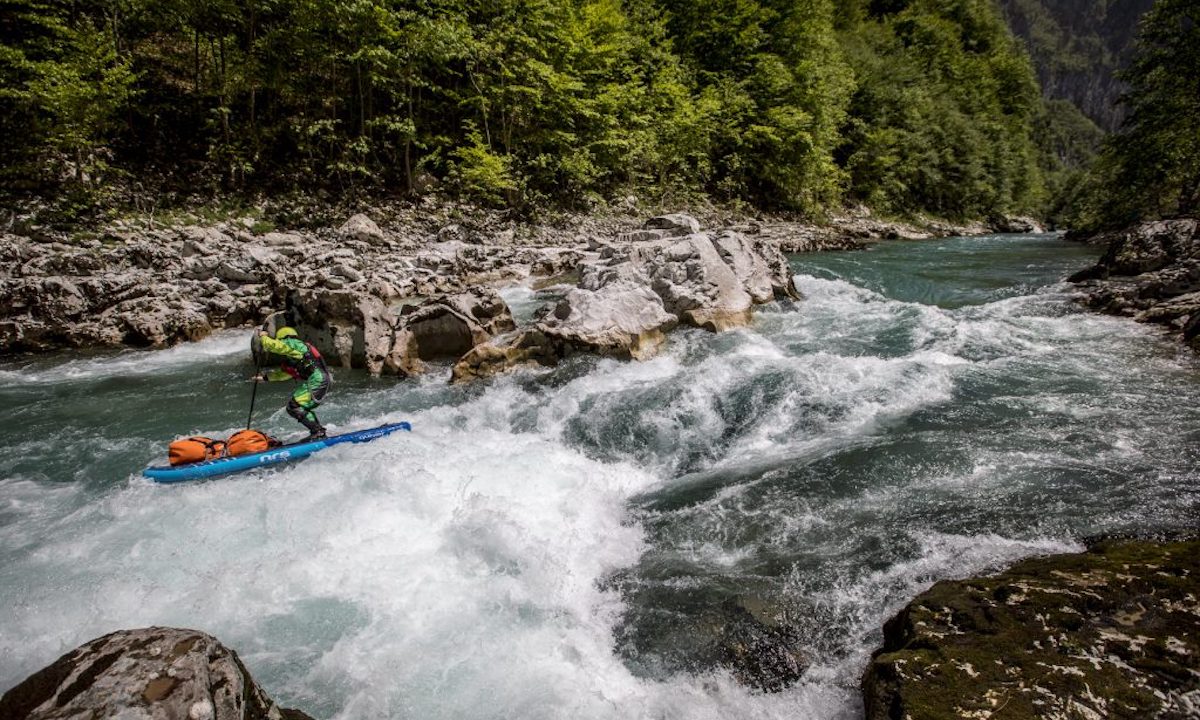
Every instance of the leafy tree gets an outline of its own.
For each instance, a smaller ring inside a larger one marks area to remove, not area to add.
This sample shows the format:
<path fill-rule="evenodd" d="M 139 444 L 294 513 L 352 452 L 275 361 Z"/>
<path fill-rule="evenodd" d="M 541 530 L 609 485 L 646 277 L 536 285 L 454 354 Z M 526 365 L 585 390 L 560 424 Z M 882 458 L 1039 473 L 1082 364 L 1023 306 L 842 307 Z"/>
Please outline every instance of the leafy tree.
<path fill-rule="evenodd" d="M 135 78 L 126 60 L 118 56 L 113 36 L 104 28 L 96 26 L 88 16 L 71 19 L 70 7 L 21 0 L 4 6 L 4 25 L 16 30 L 17 41 L 0 47 L 0 75 L 5 81 L 0 93 L 0 100 L 28 123 L 23 129 L 32 134 L 38 153 L 32 157 L 58 167 L 69 167 L 75 183 L 83 184 L 89 170 L 101 169 L 105 165 L 96 153 L 130 95 Z M 17 161 L 17 172 L 29 170 L 25 164 Z"/>
<path fill-rule="evenodd" d="M 1200 8 L 1186 0 L 1159 0 L 1140 23 L 1134 63 L 1122 76 L 1131 88 L 1123 99 L 1128 112 L 1121 130 L 1107 141 L 1094 179 L 1098 186 L 1083 211 L 1083 223 L 1095 226 L 1122 224 L 1148 217 L 1196 214 L 1200 209 L 1200 74 Z"/>

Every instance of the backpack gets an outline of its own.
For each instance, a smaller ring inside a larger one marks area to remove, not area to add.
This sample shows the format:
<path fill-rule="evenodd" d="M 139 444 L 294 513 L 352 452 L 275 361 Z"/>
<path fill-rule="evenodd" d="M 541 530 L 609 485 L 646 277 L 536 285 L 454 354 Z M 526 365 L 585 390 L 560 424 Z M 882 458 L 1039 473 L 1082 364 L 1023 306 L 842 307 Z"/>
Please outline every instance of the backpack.
<path fill-rule="evenodd" d="M 238 456 L 261 452 L 283 445 L 280 441 L 259 431 L 247 429 L 237 432 L 227 440 L 227 455 L 232 456 Z"/>
<path fill-rule="evenodd" d="M 204 461 L 224 456 L 226 452 L 226 442 L 202 436 L 194 436 L 174 441 L 169 444 L 169 463 L 173 466 Z"/>

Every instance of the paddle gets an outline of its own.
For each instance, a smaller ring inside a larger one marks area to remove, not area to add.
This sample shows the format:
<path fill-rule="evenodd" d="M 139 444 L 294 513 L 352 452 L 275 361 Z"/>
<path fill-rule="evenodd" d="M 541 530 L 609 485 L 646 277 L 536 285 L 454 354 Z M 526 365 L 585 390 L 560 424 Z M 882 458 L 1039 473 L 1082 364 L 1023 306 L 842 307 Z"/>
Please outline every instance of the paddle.
<path fill-rule="evenodd" d="M 251 349 L 255 364 L 255 372 L 252 385 L 252 395 L 246 428 L 250 430 L 256 400 L 257 388 L 259 384 L 259 377 L 261 370 L 262 349 L 261 338 L 256 329 L 251 341 Z"/>

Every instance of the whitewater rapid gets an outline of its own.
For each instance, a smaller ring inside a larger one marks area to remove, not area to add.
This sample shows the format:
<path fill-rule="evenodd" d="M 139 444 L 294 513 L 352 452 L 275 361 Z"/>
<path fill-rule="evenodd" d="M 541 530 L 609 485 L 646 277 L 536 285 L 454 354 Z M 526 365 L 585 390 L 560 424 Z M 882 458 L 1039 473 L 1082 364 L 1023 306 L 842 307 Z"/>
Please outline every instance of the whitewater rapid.
<path fill-rule="evenodd" d="M 640 364 L 580 357 L 554 370 L 527 370 L 471 387 L 448 387 L 439 374 L 402 382 L 342 372 L 322 415 L 336 430 L 409 419 L 414 431 L 360 446 L 338 447 L 288 469 L 176 486 L 156 486 L 137 475 L 177 433 L 229 434 L 245 421 L 248 334 L 232 333 L 165 351 L 9 363 L 0 370 L 0 397 L 13 412 L 0 457 L 0 690 L 84 641 L 113 630 L 158 624 L 204 629 L 235 649 L 273 698 L 322 718 L 858 718 L 857 681 L 887 617 L 933 581 L 993 569 L 1031 554 L 1077 550 L 1086 534 L 1192 522 L 1200 505 L 1200 388 L 1196 361 L 1143 325 L 1078 312 L 1060 279 L 1078 256 L 1061 247 L 1036 268 L 1023 259 L 1053 242 L 1044 238 L 1000 238 L 977 244 L 909 244 L 907 258 L 870 254 L 803 257 L 795 264 L 803 302 L 764 307 L 751 327 L 716 335 L 681 330 L 660 356 Z M 801 684 L 775 695 L 746 690 L 694 648 L 704 613 L 732 596 L 757 598 L 801 625 L 812 666 Z M 257 425 L 282 434 L 298 430 L 282 410 L 286 395 L 260 395 Z M 921 270 L 978 261 L 990 251 L 988 283 L 966 284 Z M 531 290 L 512 289 L 510 299 L 526 310 L 538 302 Z"/>

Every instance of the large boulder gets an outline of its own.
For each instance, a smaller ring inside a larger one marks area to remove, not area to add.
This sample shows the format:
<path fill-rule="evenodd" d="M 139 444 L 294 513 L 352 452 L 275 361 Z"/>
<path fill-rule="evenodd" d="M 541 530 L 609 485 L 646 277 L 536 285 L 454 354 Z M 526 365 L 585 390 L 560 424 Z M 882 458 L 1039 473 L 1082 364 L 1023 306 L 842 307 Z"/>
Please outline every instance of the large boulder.
<path fill-rule="evenodd" d="M 274 324 L 291 323 L 302 336 L 317 347 L 330 365 L 345 368 L 364 368 L 374 374 L 380 374 L 393 350 L 394 320 L 392 314 L 381 299 L 370 294 L 353 290 L 301 289 L 288 292 L 283 317 Z"/>
<path fill-rule="evenodd" d="M 0 717 L 15 720 L 90 720 L 94 718 L 119 718 L 123 720 L 312 720 L 303 711 L 279 708 L 253 679 L 235 652 L 210 635 L 193 630 L 154 627 L 119 631 L 88 642 L 34 674 L 0 697 Z"/>
<path fill-rule="evenodd" d="M 1162 542 L 1112 540 L 1097 543 L 1086 553 L 1026 560 L 995 576 L 940 582 L 915 599 L 884 626 L 884 645 L 873 657 L 861 681 L 867 719 L 1000 717 L 1160 718 L 1197 717 L 1200 680 L 1200 541 Z"/>
<path fill-rule="evenodd" d="M 602 355 L 628 359 L 645 359 L 653 355 L 665 340 L 665 332 L 679 324 L 677 318 L 665 310 L 662 300 L 648 287 L 626 282 L 616 282 L 596 290 L 574 289 L 559 301 L 552 314 L 540 324 L 539 329 L 548 336 L 574 348 Z"/>
<path fill-rule="evenodd" d="M 338 230 L 339 239 L 362 242 L 373 245 L 384 243 L 386 238 L 379 226 L 369 217 L 362 213 L 351 216 Z"/>
<path fill-rule="evenodd" d="M 393 307 L 364 287 L 340 289 L 319 288 L 295 290 L 288 294 L 285 309 L 274 321 L 273 325 L 292 324 L 307 341 L 314 344 L 330 364 L 336 367 L 363 368 L 373 374 L 414 375 L 426 371 L 425 361 L 459 358 L 474 347 L 516 327 L 509 308 L 496 293 L 489 289 L 476 289 L 461 293 L 434 296 L 417 303 Z"/>
<path fill-rule="evenodd" d="M 420 304 L 404 308 L 397 321 L 392 354 L 385 369 L 395 374 L 406 375 L 422 372 L 425 368 L 424 361 L 458 359 L 497 335 L 516 329 L 516 324 L 506 303 L 491 289 L 477 288 L 470 291 L 431 298 Z"/>
<path fill-rule="evenodd" d="M 1103 233 L 1096 237 L 1108 243 L 1108 248 L 1098 263 L 1073 275 L 1070 280 L 1080 284 L 1084 290 L 1083 301 L 1088 306 L 1106 313 L 1134 317 L 1140 321 L 1164 324 L 1175 332 L 1182 332 L 1200 312 L 1195 299 L 1200 290 L 1200 221 L 1192 218 L 1140 223 L 1119 231 Z M 1095 242 L 1095 238 L 1076 236 L 1076 240 Z"/>
<path fill-rule="evenodd" d="M 700 232 L 700 224 L 697 219 L 689 215 L 681 213 L 674 213 L 651 218 L 645 222 L 643 227 L 647 229 L 664 231 L 666 237 L 686 236 Z"/>
<path fill-rule="evenodd" d="M 604 260 L 582 266 L 580 286 L 587 289 L 597 289 L 615 281 L 644 283 L 660 297 L 665 308 L 683 323 L 716 331 L 747 324 L 750 320 L 752 304 L 769 302 L 772 298 L 798 297 L 785 258 L 775 245 L 748 240 L 744 235 L 731 231 L 724 231 L 714 236 L 704 233 L 693 234 L 679 239 L 610 248 Z"/>
<path fill-rule="evenodd" d="M 1180 219 L 1139 223 L 1124 230 L 1110 235 L 1108 249 L 1098 265 L 1102 270 L 1102 278 L 1114 275 L 1133 276 L 1160 270 L 1178 261 L 1200 257 L 1200 239 L 1196 233 L 1200 228 L 1200 221 L 1193 219 Z"/>
<path fill-rule="evenodd" d="M 724 231 L 712 236 L 701 232 L 674 239 L 639 242 L 620 241 L 600 248 L 600 258 L 581 262 L 578 287 L 567 293 L 535 327 L 506 342 L 481 344 L 462 357 L 452 373 L 452 381 L 463 381 L 496 374 L 510 367 L 532 363 L 550 365 L 576 351 L 629 359 L 647 359 L 665 342 L 666 332 L 682 323 L 716 332 L 750 323 L 753 305 L 777 298 L 799 298 L 786 260 L 775 244 L 750 240 L 738 232 Z"/>

